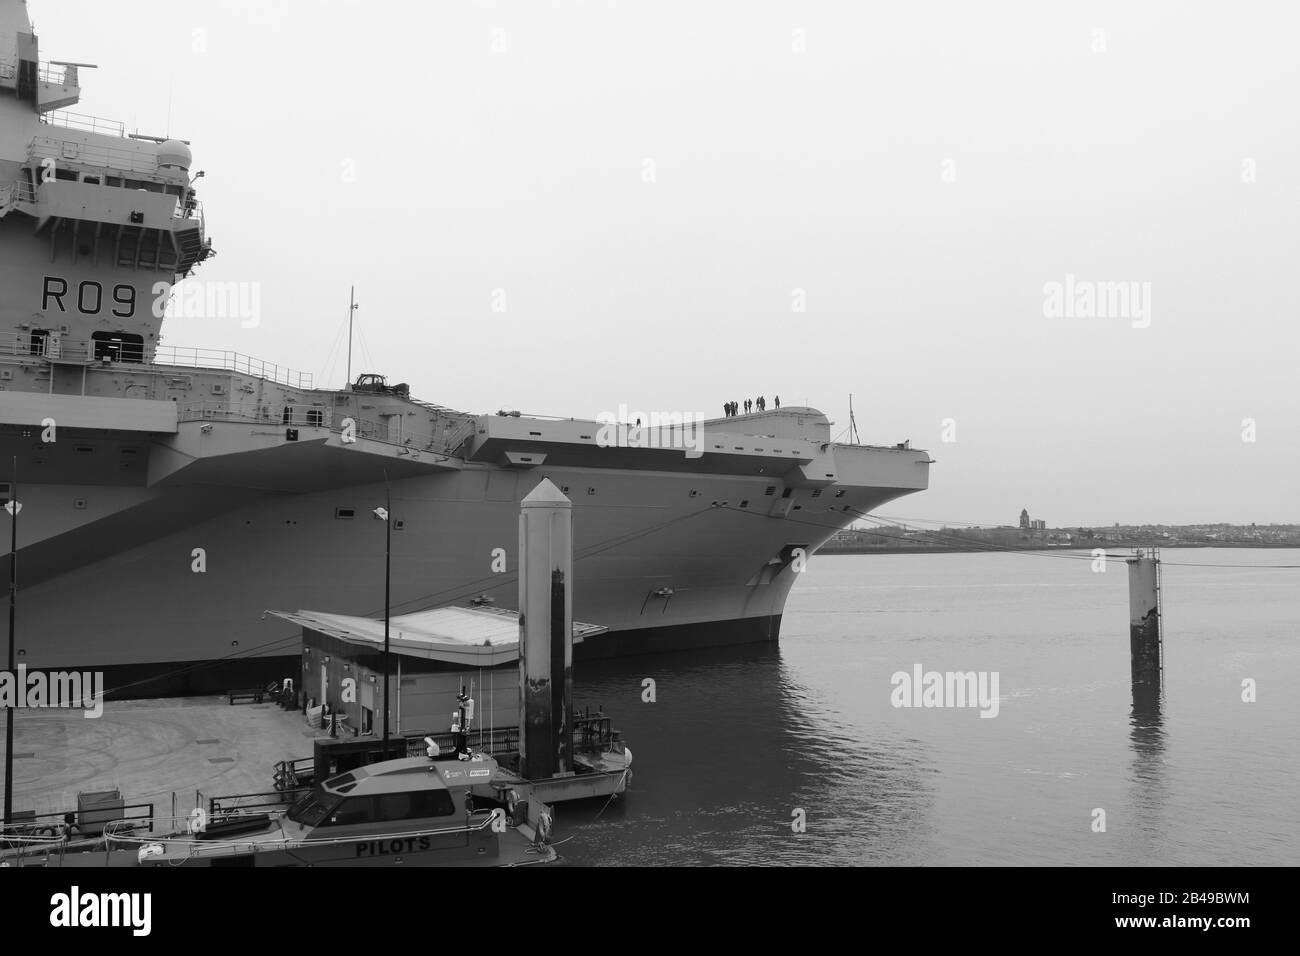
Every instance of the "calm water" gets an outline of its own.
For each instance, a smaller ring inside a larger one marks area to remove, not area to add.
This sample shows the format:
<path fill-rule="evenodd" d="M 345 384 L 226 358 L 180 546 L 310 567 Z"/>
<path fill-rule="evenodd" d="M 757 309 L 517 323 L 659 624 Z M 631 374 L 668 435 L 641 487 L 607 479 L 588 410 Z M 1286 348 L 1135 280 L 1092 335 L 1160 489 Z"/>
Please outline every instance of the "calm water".
<path fill-rule="evenodd" d="M 1300 863 L 1300 570 L 1177 567 L 1174 562 L 1300 566 L 1300 550 L 1164 550 L 1166 682 L 1158 713 L 1135 717 L 1129 678 L 1126 567 L 1113 561 L 1105 574 L 1092 574 L 1088 562 L 1044 554 L 819 556 L 796 585 L 788 603 L 780 649 L 743 648 L 579 665 L 576 699 L 610 709 L 635 754 L 633 791 L 611 806 L 560 807 L 556 822 L 562 853 L 578 864 L 880 864 L 1239 865 Z M 999 716 L 982 720 L 975 709 L 897 709 L 890 705 L 891 675 L 919 663 L 928 671 L 999 671 Z M 806 811 L 807 832 L 795 835 L 790 825 L 795 807 Z M 641 680 L 656 680 L 657 703 L 641 702 Z M 1258 702 L 1240 701 L 1245 677 L 1257 681 Z M 1093 808 L 1106 811 L 1106 833 L 1091 832 Z"/>

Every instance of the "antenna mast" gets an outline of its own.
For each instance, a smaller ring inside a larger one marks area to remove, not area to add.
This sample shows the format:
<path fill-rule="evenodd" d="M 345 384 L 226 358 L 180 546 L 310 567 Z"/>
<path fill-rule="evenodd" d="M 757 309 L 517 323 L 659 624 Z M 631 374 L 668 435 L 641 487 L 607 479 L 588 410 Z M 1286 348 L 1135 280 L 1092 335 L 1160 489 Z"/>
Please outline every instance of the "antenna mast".
<path fill-rule="evenodd" d="M 355 311 L 358 307 L 355 301 L 355 286 L 352 285 L 350 295 L 348 346 L 347 375 L 345 384 L 350 386 L 352 382 L 351 370 L 352 366 L 353 321 Z"/>

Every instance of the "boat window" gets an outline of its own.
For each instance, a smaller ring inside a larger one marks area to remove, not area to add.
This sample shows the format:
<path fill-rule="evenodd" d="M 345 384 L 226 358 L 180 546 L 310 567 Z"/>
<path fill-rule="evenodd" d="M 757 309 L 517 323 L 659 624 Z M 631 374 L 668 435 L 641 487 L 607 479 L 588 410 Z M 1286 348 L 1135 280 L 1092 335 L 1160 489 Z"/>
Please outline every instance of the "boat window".
<path fill-rule="evenodd" d="M 373 797 L 351 797 L 343 800 L 335 808 L 323 825 L 328 826 L 344 826 L 364 824 L 375 822 L 375 809 Z"/>
<path fill-rule="evenodd" d="M 332 810 L 340 803 L 340 798 L 325 792 L 322 788 L 318 787 L 299 800 L 288 812 L 288 819 L 306 826 L 317 826 L 322 825 Z"/>
<path fill-rule="evenodd" d="M 451 795 L 447 790 L 423 790 L 410 792 L 387 794 L 378 796 L 377 819 L 384 821 L 400 821 L 453 815 L 456 811 Z"/>

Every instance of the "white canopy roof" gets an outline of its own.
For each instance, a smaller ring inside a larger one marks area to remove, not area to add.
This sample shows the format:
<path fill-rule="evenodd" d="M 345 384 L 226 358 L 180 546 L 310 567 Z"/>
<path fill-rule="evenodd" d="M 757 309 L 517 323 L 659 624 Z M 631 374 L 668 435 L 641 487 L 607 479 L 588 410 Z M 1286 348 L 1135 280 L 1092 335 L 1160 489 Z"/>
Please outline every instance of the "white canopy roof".
<path fill-rule="evenodd" d="M 389 649 L 404 656 L 479 666 L 491 666 L 518 660 L 518 612 L 490 607 L 445 607 L 391 617 Z M 271 611 L 267 613 L 301 626 L 359 646 L 382 647 L 384 638 L 384 620 L 306 610 L 292 611 Z M 605 633 L 609 628 L 574 621 L 572 642 L 579 644 L 587 637 Z"/>

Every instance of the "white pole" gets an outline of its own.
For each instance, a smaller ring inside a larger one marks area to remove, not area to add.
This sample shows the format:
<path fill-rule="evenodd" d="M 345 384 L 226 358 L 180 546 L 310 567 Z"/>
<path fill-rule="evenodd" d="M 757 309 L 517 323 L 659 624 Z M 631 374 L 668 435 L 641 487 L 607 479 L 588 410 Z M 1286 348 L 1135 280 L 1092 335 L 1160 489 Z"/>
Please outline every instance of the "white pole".
<path fill-rule="evenodd" d="M 572 675 L 572 504 L 549 479 L 544 479 L 521 503 L 519 550 L 519 640 L 520 742 L 521 772 L 526 779 L 545 779 L 571 770 L 569 721 Z"/>

